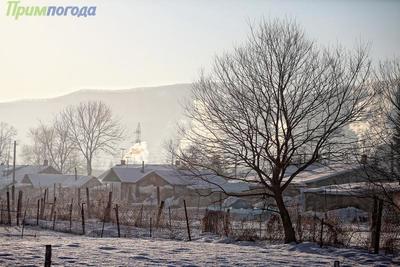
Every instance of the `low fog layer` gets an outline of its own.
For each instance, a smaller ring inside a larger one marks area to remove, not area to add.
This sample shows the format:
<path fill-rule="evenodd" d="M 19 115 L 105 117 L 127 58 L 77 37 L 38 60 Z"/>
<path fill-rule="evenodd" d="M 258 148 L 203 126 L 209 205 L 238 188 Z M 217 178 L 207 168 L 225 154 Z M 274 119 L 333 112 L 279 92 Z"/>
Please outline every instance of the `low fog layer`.
<path fill-rule="evenodd" d="M 29 128 L 37 126 L 39 121 L 47 122 L 51 120 L 53 116 L 67 106 L 86 101 L 102 101 L 110 107 L 115 115 L 127 129 L 127 138 L 116 151 L 123 147 L 127 153 L 137 137 L 135 133 L 139 122 L 141 125 L 141 141 L 147 142 L 148 155 L 144 158 L 151 162 L 162 162 L 166 160 L 163 154 L 163 142 L 174 134 L 176 124 L 179 120 L 183 119 L 182 100 L 189 96 L 191 84 L 178 84 L 166 86 L 120 90 L 81 90 L 71 94 L 55 98 L 39 100 L 23 100 L 14 102 L 0 103 L 0 120 L 8 123 L 16 128 L 18 132 L 18 143 L 22 148 L 22 145 L 29 142 L 28 136 L 27 136 Z M 93 167 L 100 169 L 109 167 L 111 159 L 100 156 Z M 114 161 L 118 161 L 120 154 L 118 151 Z"/>

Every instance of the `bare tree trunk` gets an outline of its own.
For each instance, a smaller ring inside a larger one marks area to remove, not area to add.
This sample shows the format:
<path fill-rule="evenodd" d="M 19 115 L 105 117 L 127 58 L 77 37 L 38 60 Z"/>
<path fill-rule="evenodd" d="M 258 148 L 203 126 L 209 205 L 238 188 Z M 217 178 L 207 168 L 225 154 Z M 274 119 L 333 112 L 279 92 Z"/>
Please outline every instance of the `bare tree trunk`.
<path fill-rule="evenodd" d="M 283 226 L 285 238 L 284 239 L 285 243 L 297 242 L 294 229 L 292 223 L 289 213 L 284 203 L 282 194 L 283 193 L 279 192 L 277 194 L 276 192 L 274 197 L 280 214 Z"/>
<path fill-rule="evenodd" d="M 88 159 L 87 162 L 87 175 L 90 175 L 88 176 L 92 175 L 92 167 L 91 160 Z"/>

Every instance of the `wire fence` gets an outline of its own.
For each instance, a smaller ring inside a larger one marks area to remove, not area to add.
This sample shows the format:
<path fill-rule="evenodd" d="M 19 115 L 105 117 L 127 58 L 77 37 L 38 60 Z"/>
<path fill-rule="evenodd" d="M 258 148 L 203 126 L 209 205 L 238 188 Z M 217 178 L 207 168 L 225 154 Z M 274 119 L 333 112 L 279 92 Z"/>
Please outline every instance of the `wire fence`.
<path fill-rule="evenodd" d="M 53 195 L 47 190 L 38 194 L 26 194 L 18 192 L 18 198 L 13 201 L 10 197 L 10 192 L 0 195 L 0 224 L 21 226 L 21 233 L 26 225 L 75 234 L 83 234 L 95 237 L 146 237 L 182 240 L 191 240 L 205 237 L 204 233 L 210 233 L 232 239 L 249 241 L 266 240 L 273 242 L 282 242 L 284 238 L 284 231 L 279 214 L 273 210 L 260 210 L 256 213 L 236 213 L 216 207 L 212 208 L 186 206 L 185 200 L 181 205 L 168 206 L 162 201 L 157 205 L 146 205 L 142 203 L 125 203 L 113 198 L 112 193 L 104 190 L 89 190 L 79 196 L 79 201 L 73 194 Z M 371 217 L 359 218 L 351 222 L 343 221 L 341 217 L 334 214 L 320 213 L 302 213 L 297 204 L 288 208 L 299 241 L 318 242 L 322 245 L 349 246 L 356 246 L 371 249 Z M 397 253 L 400 249 L 400 215 L 389 208 L 383 208 L 380 242 L 381 246 L 387 253 Z"/>

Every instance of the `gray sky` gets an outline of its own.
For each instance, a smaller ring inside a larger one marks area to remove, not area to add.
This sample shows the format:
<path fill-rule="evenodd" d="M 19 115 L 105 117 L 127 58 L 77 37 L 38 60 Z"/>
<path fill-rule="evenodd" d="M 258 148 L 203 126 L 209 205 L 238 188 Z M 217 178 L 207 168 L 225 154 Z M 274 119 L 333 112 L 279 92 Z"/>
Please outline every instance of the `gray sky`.
<path fill-rule="evenodd" d="M 6 17 L 6 0 L 0 2 L 0 48 L 0 102 L 23 98 L 40 98 L 57 96 L 81 89 L 118 89 L 186 82 L 191 82 L 197 77 L 201 68 L 209 69 L 214 55 L 244 41 L 248 32 L 248 22 L 256 22 L 261 18 L 287 17 L 296 19 L 305 29 L 309 37 L 324 45 L 333 45 L 339 43 L 348 48 L 352 48 L 360 40 L 370 43 L 373 60 L 400 56 L 400 1 L 313 1 L 201 0 L 167 0 L 163 1 L 103 0 L 21 0 L 21 5 L 49 5 L 53 4 L 72 5 L 97 5 L 97 16 L 89 18 L 59 17 L 22 17 L 17 21 L 10 17 Z"/>

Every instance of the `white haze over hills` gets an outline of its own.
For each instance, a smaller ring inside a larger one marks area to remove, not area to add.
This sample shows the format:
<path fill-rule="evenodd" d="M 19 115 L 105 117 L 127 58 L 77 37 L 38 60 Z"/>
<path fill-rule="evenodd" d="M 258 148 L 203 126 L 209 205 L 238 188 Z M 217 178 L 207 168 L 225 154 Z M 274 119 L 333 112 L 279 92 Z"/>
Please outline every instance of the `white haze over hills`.
<path fill-rule="evenodd" d="M 139 163 L 143 160 L 149 163 L 165 163 L 168 159 L 164 145 L 168 139 L 176 137 L 177 123 L 184 120 L 182 103 L 190 98 L 191 84 L 187 83 L 153 87 L 147 87 L 119 90 L 81 90 L 66 95 L 48 99 L 24 100 L 0 103 L 0 120 L 12 125 L 18 130 L 18 151 L 17 164 L 23 163 L 20 154 L 23 145 L 29 143 L 28 134 L 29 128 L 37 126 L 40 120 L 45 123 L 50 122 L 55 115 L 69 105 L 72 105 L 87 101 L 103 101 L 111 108 L 115 117 L 119 119 L 122 125 L 126 127 L 126 139 L 118 145 L 114 156 L 101 154 L 97 156 L 93 166 L 95 170 L 104 170 L 119 162 L 122 157 L 130 163 Z M 136 136 L 135 132 L 139 122 L 141 126 L 141 144 L 135 144 Z M 346 133 L 354 136 L 359 130 L 352 127 Z M 125 150 L 122 156 L 121 147 Z"/>
<path fill-rule="evenodd" d="M 190 94 L 191 84 L 176 84 L 164 86 L 139 88 L 123 90 L 82 90 L 66 95 L 53 98 L 37 100 L 23 100 L 11 102 L 0 103 L 0 120 L 8 123 L 14 126 L 18 132 L 19 152 L 23 144 L 30 142 L 27 136 L 29 128 L 37 126 L 39 121 L 48 122 L 60 111 L 68 105 L 76 104 L 87 101 L 95 101 L 99 100 L 109 105 L 114 114 L 127 129 L 127 138 L 121 145 L 116 148 L 117 153 L 114 159 L 100 155 L 97 160 L 94 167 L 97 169 L 104 169 L 108 168 L 111 162 L 117 163 L 121 156 L 121 148 L 125 148 L 125 151 L 129 151 L 129 148 L 133 146 L 136 136 L 135 131 L 139 122 L 141 125 L 141 140 L 147 144 L 148 154 L 146 158 L 150 162 L 154 163 L 165 162 L 165 151 L 162 144 L 169 138 L 173 137 L 176 130 L 176 124 L 183 119 L 183 114 L 182 103 Z"/>

